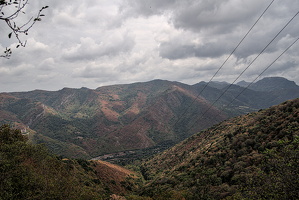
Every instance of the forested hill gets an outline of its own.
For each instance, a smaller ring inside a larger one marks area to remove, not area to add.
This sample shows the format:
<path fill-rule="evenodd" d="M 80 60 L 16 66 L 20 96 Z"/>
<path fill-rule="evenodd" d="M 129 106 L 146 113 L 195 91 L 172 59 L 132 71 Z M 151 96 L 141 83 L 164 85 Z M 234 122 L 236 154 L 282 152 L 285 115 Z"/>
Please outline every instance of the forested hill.
<path fill-rule="evenodd" d="M 113 194 L 126 194 L 136 187 L 138 187 L 139 179 L 136 173 L 118 166 L 99 161 L 89 161 L 81 159 L 70 159 L 59 157 L 48 152 L 47 149 L 40 145 L 33 145 L 28 142 L 26 136 L 22 135 L 20 130 L 12 129 L 7 124 L 0 127 L 0 200 L 21 200 L 25 199 L 36 200 L 52 199 L 71 200 L 107 200 Z"/>
<path fill-rule="evenodd" d="M 178 199 L 185 197 L 187 199 L 298 199 L 299 197 L 299 120 L 299 99 L 295 99 L 271 108 L 231 119 L 214 126 L 195 135 L 166 151 L 143 163 L 141 169 L 144 176 L 148 181 L 148 185 L 139 193 L 153 198 Z"/>
<path fill-rule="evenodd" d="M 69 157 L 82 158 L 90 158 L 113 152 L 148 148 L 156 146 L 170 146 L 202 130 L 231 117 L 269 107 L 287 100 L 299 97 L 299 87 L 293 82 L 283 78 L 273 77 L 263 79 L 254 84 L 251 89 L 236 85 L 229 86 L 226 82 L 212 82 L 208 86 L 203 82 L 192 85 L 187 85 L 182 83 L 160 80 L 138 83 L 100 87 L 94 90 L 86 88 L 75 89 L 67 88 L 57 91 L 47 91 L 37 90 L 28 92 L 8 93 L 0 93 L 0 124 L 10 124 L 26 133 L 31 141 L 38 143 L 45 143 L 53 153 Z M 205 91 L 201 92 L 204 87 Z"/>

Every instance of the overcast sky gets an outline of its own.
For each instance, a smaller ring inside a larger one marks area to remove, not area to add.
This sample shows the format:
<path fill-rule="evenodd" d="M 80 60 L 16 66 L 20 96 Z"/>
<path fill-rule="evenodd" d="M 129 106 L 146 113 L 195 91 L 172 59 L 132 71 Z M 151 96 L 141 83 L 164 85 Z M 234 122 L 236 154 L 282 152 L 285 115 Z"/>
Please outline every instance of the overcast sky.
<path fill-rule="evenodd" d="M 36 89 L 53 90 L 58 90 L 65 87 L 76 88 L 87 87 L 92 89 L 105 85 L 141 82 L 157 79 L 161 79 L 192 84 L 202 81 L 209 81 L 210 79 L 272 0 L 143 0 L 74 0 L 70 1 L 52 0 L 29 0 L 30 4 L 26 8 L 26 15 L 22 14 L 19 18 L 25 18 L 35 13 L 43 6 L 50 6 L 43 12 L 46 16 L 30 30 L 25 48 L 15 49 L 16 40 L 7 38 L 9 31 L 3 22 L 0 22 L 0 49 L 2 53 L 5 47 L 11 45 L 14 55 L 9 59 L 0 58 L 0 92 L 27 91 Z M 299 0 L 276 0 L 229 60 L 223 67 L 213 80 L 233 82 L 255 57 L 299 10 Z M 262 71 L 290 44 L 299 36 L 299 15 L 291 23 L 254 63 L 250 67 L 237 82 L 242 80 L 251 81 Z M 299 84 L 299 41 L 262 76 L 283 76 Z"/>

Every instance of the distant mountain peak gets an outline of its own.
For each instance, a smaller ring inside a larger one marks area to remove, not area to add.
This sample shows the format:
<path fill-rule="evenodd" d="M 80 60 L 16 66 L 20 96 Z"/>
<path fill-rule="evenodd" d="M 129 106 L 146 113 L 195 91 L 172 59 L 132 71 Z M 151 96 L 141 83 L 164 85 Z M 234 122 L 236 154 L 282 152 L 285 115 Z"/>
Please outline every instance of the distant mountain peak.
<path fill-rule="evenodd" d="M 294 89 L 299 89 L 299 86 L 294 82 L 282 77 L 266 77 L 258 81 L 250 86 L 250 89 L 258 91 L 268 91 L 268 92 L 272 91 Z"/>
<path fill-rule="evenodd" d="M 243 80 L 239 82 L 236 84 L 242 87 L 247 87 L 250 83 L 251 82 L 247 82 Z"/>
<path fill-rule="evenodd" d="M 214 81 L 208 82 L 202 81 L 194 85 L 207 85 L 208 83 L 208 86 L 219 89 L 222 89 L 228 86 L 229 84 L 228 82 L 222 81 Z"/>

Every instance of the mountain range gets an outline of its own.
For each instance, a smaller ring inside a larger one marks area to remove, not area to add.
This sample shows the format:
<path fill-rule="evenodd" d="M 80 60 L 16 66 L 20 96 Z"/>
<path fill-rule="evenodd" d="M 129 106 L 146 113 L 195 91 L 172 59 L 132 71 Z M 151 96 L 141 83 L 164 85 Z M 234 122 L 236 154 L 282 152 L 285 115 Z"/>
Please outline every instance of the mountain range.
<path fill-rule="evenodd" d="M 287 100 L 299 97 L 299 86 L 293 82 L 281 77 L 269 77 L 259 81 L 246 88 L 249 83 L 243 82 L 233 85 L 223 82 L 212 82 L 208 83 L 202 82 L 192 85 L 162 80 L 120 85 L 106 86 L 95 89 L 82 88 L 78 89 L 64 88 L 58 91 L 51 91 L 37 90 L 25 92 L 0 93 L 0 124 L 11 124 L 15 127 L 21 129 L 33 143 L 44 143 L 53 153 L 69 157 L 82 158 L 90 158 L 113 152 L 148 148 L 159 145 L 172 146 L 197 132 L 229 118 L 271 106 Z"/>

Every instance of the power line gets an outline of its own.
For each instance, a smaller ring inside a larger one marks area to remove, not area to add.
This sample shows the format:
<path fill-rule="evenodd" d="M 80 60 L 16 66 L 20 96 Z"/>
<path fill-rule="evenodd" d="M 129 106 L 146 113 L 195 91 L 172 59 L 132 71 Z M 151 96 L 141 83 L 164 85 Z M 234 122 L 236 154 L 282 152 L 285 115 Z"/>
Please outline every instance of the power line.
<path fill-rule="evenodd" d="M 226 107 L 230 106 L 240 95 L 254 83 L 260 76 L 274 64 L 280 57 L 294 45 L 299 39 L 299 37 L 294 41 L 292 42 L 294 43 L 290 43 L 292 44 L 288 46 L 277 58 L 262 71 L 253 81 L 249 84 L 235 97 L 234 98 L 227 106 L 224 107 Z M 225 109 L 223 108 L 221 111 L 222 111 Z"/>
<path fill-rule="evenodd" d="M 215 104 L 230 88 L 242 75 L 257 59 L 269 46 L 278 36 L 293 20 L 299 13 L 299 10 L 286 24 L 274 37 L 261 51 L 251 62 L 239 75 L 222 93 L 221 94 L 208 108 L 205 112 L 203 112 L 201 116 L 198 118 L 202 118 Z M 196 121 L 191 127 L 195 126 L 193 125 L 199 120 L 196 120 Z M 189 128 L 188 131 L 190 130 Z"/>
<path fill-rule="evenodd" d="M 284 54 L 299 40 L 299 37 L 291 43 L 275 60 L 274 58 L 274 61 L 269 64 L 258 76 L 237 95 L 226 107 L 227 107 L 238 97 L 248 88 L 265 72 L 267 70 Z M 205 139 L 209 136 L 211 135 L 209 134 L 207 134 L 203 136 L 203 139 Z M 195 124 L 195 122 L 188 130 L 188 131 L 192 129 Z M 221 111 L 222 111 L 225 109 L 223 108 Z M 204 115 L 200 116 L 203 117 L 203 116 Z M 198 121 L 197 119 L 196 123 Z"/>
<path fill-rule="evenodd" d="M 179 122 L 186 113 L 188 110 L 200 95 L 221 69 L 225 64 L 227 61 L 233 54 L 247 36 L 251 31 L 264 14 L 272 4 L 275 1 L 273 0 L 272 1 L 250 29 L 249 30 L 242 39 L 229 56 L 220 67 L 210 80 L 200 92 L 197 96 L 198 97 L 194 98 L 192 102 L 184 112 L 178 119 L 175 123 L 174 126 Z M 230 85 L 213 103 L 209 107 L 199 118 L 199 119 L 203 117 L 212 107 L 228 90 L 242 75 L 257 59 L 268 47 L 278 36 L 291 22 L 298 14 L 299 12 L 297 12 L 293 17 L 292 19 L 288 21 L 288 22 L 276 35 L 262 50 L 256 57 L 241 73 L 235 80 L 234 82 L 230 84 Z M 198 120 L 196 120 L 196 121 L 186 132 L 190 131 Z M 276 59 L 275 59 L 271 65 L 281 56 L 282 56 L 282 54 Z M 140 127 L 137 132 L 138 133 L 142 128 L 143 127 Z M 286 49 L 283 53 L 287 51 L 291 46 L 290 47 Z M 134 121 L 137 119 L 133 120 Z"/>
<path fill-rule="evenodd" d="M 266 8 L 255 22 L 251 27 L 240 41 L 238 44 L 226 59 L 218 69 L 208 82 L 193 100 L 185 110 L 178 118 L 173 127 L 175 127 L 181 119 L 182 119 L 193 104 L 199 97 L 201 94 L 206 88 L 218 73 L 223 67 L 229 59 L 234 53 L 245 39 L 256 25 L 265 13 L 273 3 L 276 0 L 272 0 L 268 6 Z M 226 91 L 225 91 L 206 111 L 207 112 L 204 112 L 200 118 L 204 116 L 211 108 L 223 95 Z M 262 52 L 270 45 L 268 44 L 266 48 L 264 48 Z M 139 132 L 142 128 L 142 127 L 136 131 Z M 192 127 L 193 127 L 195 123 L 191 126 Z M 187 130 L 187 131 L 188 132 L 190 129 Z M 274 40 L 277 36 L 273 39 Z M 269 42 L 272 43 L 273 41 Z M 285 28 L 284 26 L 283 30 Z M 238 76 L 237 80 L 239 78 Z M 280 33 L 282 30 L 279 32 Z M 198 121 L 197 119 L 196 122 Z M 133 121 L 135 121 L 134 119 Z"/>
<path fill-rule="evenodd" d="M 273 4 L 274 0 L 272 0 L 268 6 L 266 8 L 255 22 L 244 36 L 240 41 L 238 44 L 226 59 L 214 74 L 211 78 L 204 86 L 202 89 L 185 110 L 178 119 L 175 123 L 174 126 L 176 126 L 178 122 L 182 119 L 187 112 L 188 110 L 199 97 L 202 93 L 215 77 L 218 73 L 223 67 L 229 59 L 234 53 L 241 44 L 245 39 L 254 27 L 262 17 L 272 4 Z"/>

